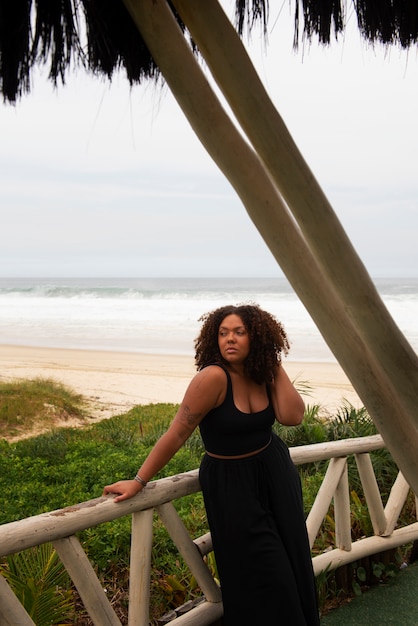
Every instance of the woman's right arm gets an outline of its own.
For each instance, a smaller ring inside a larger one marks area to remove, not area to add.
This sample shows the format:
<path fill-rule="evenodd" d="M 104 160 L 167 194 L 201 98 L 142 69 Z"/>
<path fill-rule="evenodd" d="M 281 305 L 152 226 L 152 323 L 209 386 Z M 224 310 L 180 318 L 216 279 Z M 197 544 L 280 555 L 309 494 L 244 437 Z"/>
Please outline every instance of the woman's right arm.
<path fill-rule="evenodd" d="M 147 482 L 164 467 L 189 437 L 208 412 L 223 401 L 226 388 L 226 379 L 222 368 L 209 366 L 197 374 L 192 380 L 188 387 L 183 400 L 168 430 L 157 442 L 139 470 L 138 473 L 143 481 Z M 144 487 L 135 480 L 123 480 L 104 487 L 103 494 L 119 494 L 114 498 L 115 502 L 123 501 L 137 494 Z"/>

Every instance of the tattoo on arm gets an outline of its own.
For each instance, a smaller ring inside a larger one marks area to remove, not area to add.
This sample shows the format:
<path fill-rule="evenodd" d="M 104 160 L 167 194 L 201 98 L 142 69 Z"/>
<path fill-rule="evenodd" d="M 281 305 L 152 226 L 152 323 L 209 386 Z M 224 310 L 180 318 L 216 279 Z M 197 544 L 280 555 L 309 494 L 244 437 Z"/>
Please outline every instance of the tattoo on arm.
<path fill-rule="evenodd" d="M 195 428 L 198 424 L 200 420 L 200 414 L 192 413 L 188 405 L 184 405 L 182 413 L 180 417 L 181 421 L 186 424 L 189 428 Z"/>

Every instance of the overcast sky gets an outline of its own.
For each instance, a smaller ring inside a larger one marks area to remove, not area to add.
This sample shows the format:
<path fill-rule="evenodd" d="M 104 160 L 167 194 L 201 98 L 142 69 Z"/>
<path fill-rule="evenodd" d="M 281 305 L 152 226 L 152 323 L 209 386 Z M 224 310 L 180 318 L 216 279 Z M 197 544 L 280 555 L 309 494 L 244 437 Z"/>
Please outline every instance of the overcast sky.
<path fill-rule="evenodd" d="M 110 84 L 79 71 L 70 76 L 66 86 L 54 91 L 44 76 L 35 76 L 32 92 L 14 106 L 3 104 L 0 110 L 0 276 L 281 276 L 281 272 L 227 181 L 201 146 L 167 88 L 160 90 L 151 85 L 130 88 L 122 73 Z M 271 14 L 269 43 L 266 49 L 255 31 L 248 50 L 270 95 L 372 276 L 418 276 L 418 122 L 418 63 L 416 51 L 373 49 L 360 42 L 355 30 L 348 32 L 345 41 L 327 48 L 292 49 L 293 23 L 286 9 L 278 16 Z"/>

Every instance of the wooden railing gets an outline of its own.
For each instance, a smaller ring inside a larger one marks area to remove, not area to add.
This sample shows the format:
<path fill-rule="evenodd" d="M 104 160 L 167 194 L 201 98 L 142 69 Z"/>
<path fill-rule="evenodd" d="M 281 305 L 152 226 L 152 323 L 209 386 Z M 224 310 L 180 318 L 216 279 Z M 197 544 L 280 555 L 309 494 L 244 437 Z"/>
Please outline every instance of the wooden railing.
<path fill-rule="evenodd" d="M 202 557 L 212 550 L 210 533 L 193 541 L 173 506 L 172 501 L 199 491 L 198 470 L 150 482 L 146 489 L 132 499 L 115 504 L 110 496 L 102 497 L 56 511 L 46 513 L 0 526 L 0 557 L 51 541 L 75 586 L 93 623 L 97 626 L 122 626 L 76 535 L 81 530 L 128 515 L 132 515 L 129 609 L 129 626 L 149 626 L 149 600 L 153 521 L 153 512 L 157 512 L 203 593 L 202 602 L 169 623 L 178 626 L 204 626 L 214 623 L 222 614 L 221 593 Z M 311 546 L 334 499 L 335 545 L 312 559 L 316 575 L 327 568 L 333 569 L 354 560 L 411 542 L 418 539 L 418 522 L 394 530 L 410 488 L 400 472 L 384 508 L 369 454 L 385 446 L 381 436 L 372 436 L 291 448 L 291 456 L 296 465 L 329 459 L 328 469 L 306 522 Z M 347 456 L 355 457 L 374 533 L 374 535 L 351 542 L 350 507 L 347 466 Z M 0 575 L 0 625 L 5 626 L 34 626 L 34 623 L 15 596 L 4 578 Z"/>

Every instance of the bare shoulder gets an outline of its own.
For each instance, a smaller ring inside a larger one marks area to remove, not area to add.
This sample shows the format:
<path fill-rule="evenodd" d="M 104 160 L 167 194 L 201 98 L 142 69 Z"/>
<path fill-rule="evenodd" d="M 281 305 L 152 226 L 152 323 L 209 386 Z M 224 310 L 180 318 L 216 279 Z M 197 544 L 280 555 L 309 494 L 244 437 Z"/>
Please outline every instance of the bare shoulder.
<path fill-rule="evenodd" d="M 183 402 L 189 406 L 196 407 L 204 413 L 222 403 L 225 396 L 227 385 L 227 379 L 225 371 L 221 367 L 214 365 L 210 365 L 197 373 L 188 386 Z"/>
<path fill-rule="evenodd" d="M 203 369 L 198 372 L 192 380 L 198 388 L 202 385 L 211 385 L 215 386 L 219 385 L 223 386 L 226 384 L 227 380 L 226 374 L 223 368 L 217 365 L 209 365 Z"/>

